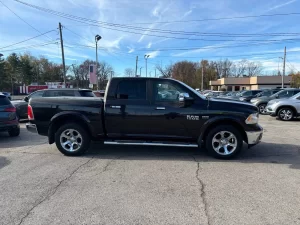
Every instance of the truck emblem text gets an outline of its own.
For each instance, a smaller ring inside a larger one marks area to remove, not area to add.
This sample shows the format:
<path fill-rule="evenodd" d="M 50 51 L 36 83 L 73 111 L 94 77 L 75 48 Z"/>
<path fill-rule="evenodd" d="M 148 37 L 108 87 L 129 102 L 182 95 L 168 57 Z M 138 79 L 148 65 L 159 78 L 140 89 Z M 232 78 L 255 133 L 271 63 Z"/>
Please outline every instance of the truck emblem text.
<path fill-rule="evenodd" d="M 187 120 L 199 120 L 199 116 L 187 115 Z"/>

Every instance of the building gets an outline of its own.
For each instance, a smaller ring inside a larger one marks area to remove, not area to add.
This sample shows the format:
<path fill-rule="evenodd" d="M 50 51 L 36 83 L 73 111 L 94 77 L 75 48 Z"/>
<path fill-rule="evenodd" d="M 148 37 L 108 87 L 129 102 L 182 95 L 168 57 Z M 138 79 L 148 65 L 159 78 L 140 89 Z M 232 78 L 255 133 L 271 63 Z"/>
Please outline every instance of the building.
<path fill-rule="evenodd" d="M 281 88 L 282 86 L 282 77 L 280 76 L 259 76 L 255 77 L 234 77 L 222 78 L 214 81 L 210 81 L 209 83 L 211 91 L 212 90 L 218 90 L 225 89 L 228 91 L 252 90 L 262 89 L 277 88 Z M 290 76 L 285 76 L 284 79 L 284 87 L 286 88 L 290 87 L 290 85 L 292 77 Z"/>

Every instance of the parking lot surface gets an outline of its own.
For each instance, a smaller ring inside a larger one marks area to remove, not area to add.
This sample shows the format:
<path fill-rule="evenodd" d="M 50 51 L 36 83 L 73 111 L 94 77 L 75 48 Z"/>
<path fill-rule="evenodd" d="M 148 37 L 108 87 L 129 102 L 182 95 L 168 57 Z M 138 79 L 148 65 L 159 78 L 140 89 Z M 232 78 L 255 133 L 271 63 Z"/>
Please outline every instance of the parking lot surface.
<path fill-rule="evenodd" d="M 214 159 L 206 155 L 204 151 L 197 152 L 194 148 L 175 148 L 116 146 L 107 146 L 99 144 L 93 144 L 90 151 L 82 157 L 65 157 L 53 145 L 48 145 L 47 138 L 27 132 L 23 123 L 20 137 L 11 138 L 4 133 L 0 133 L 0 224 L 105 224 L 109 225 L 154 224 L 207 224 L 211 225 L 216 224 L 300 224 L 300 121 L 282 122 L 268 116 L 261 116 L 260 123 L 265 129 L 262 143 L 250 149 L 245 148 L 237 159 L 227 161 Z"/>

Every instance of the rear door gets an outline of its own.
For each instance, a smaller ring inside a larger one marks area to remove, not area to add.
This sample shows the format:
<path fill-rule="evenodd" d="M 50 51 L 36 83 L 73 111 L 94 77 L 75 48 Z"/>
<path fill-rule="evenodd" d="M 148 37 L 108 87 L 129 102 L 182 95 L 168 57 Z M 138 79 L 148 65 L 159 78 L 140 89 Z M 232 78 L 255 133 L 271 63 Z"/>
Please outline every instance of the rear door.
<path fill-rule="evenodd" d="M 134 137 L 141 138 L 149 135 L 150 131 L 150 123 L 149 118 L 151 114 L 151 107 L 148 95 L 147 88 L 148 83 L 146 79 L 116 79 L 111 82 L 110 86 L 111 92 L 107 94 L 105 102 L 105 123 L 108 137 L 112 138 L 116 137 Z"/>

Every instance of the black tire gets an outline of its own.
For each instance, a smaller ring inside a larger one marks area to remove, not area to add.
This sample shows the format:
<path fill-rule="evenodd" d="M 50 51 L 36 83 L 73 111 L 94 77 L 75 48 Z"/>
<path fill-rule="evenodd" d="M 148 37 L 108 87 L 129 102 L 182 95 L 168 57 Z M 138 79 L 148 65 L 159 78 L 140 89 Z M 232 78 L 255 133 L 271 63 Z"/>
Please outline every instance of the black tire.
<path fill-rule="evenodd" d="M 267 104 L 263 103 L 258 105 L 259 113 L 263 115 L 266 115 L 267 114 L 266 109 Z"/>
<path fill-rule="evenodd" d="M 278 118 L 283 121 L 291 121 L 294 117 L 294 111 L 290 108 L 282 108 L 278 111 L 277 116 Z"/>
<path fill-rule="evenodd" d="M 209 131 L 209 132 L 206 138 L 206 148 L 209 154 L 216 158 L 223 159 L 229 159 L 233 158 L 239 154 L 243 147 L 243 138 L 239 131 L 234 127 L 229 125 L 220 125 L 213 129 Z M 235 149 L 231 146 L 226 146 L 227 151 L 228 150 L 229 154 L 225 154 L 225 150 L 222 146 L 218 152 L 213 148 L 215 147 L 216 148 L 221 145 L 222 136 L 218 133 L 224 132 L 222 131 L 226 132 L 224 134 L 227 143 L 231 145 L 235 145 Z M 217 138 L 214 140 L 219 140 L 219 136 L 220 138 L 220 142 L 217 142 L 213 141 L 214 137 Z M 234 135 L 231 139 L 230 137 L 230 133 Z M 227 140 L 228 137 L 229 139 Z"/>
<path fill-rule="evenodd" d="M 19 128 L 14 128 L 9 130 L 8 133 L 10 137 L 15 137 L 19 136 L 20 132 L 20 128 L 18 127 Z"/>
<path fill-rule="evenodd" d="M 91 140 L 87 131 L 81 126 L 77 124 L 73 123 L 67 123 L 69 124 L 65 124 L 59 128 L 55 134 L 55 142 L 57 147 L 59 151 L 65 155 L 70 156 L 78 156 L 84 154 L 88 149 L 90 145 Z M 65 144 L 63 147 L 62 143 L 70 142 L 70 144 Z M 72 151 L 71 146 L 71 144 L 75 149 L 76 150 Z M 70 130 L 74 130 L 73 134 L 71 134 L 70 135 Z M 68 139 L 65 137 L 71 137 Z M 71 139 L 72 135 L 73 139 Z M 75 140 L 73 143 L 74 138 Z"/>

